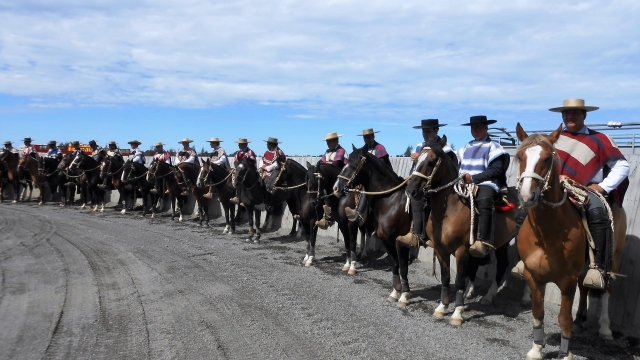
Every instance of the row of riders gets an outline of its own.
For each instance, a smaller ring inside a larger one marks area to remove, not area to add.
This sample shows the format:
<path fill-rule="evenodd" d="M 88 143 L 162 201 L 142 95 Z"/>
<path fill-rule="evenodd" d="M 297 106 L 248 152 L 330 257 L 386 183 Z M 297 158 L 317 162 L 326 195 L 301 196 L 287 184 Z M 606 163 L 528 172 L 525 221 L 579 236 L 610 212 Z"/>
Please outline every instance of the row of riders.
<path fill-rule="evenodd" d="M 392 292 L 388 299 L 406 306 L 410 297 L 408 270 L 410 250 L 420 245 L 433 248 L 440 264 L 442 286 L 440 303 L 433 313 L 436 318 L 444 318 L 450 303 L 450 255 L 456 258 L 455 308 L 450 320 L 453 325 L 461 325 L 465 296 L 479 266 L 487 263 L 492 252 L 497 261 L 496 279 L 482 302 L 491 303 L 508 265 L 507 244 L 515 235 L 520 260 L 511 273 L 527 281 L 532 301 L 534 344 L 527 357 L 533 359 L 542 358 L 541 350 L 545 343 L 543 319 L 545 284 L 556 283 L 562 295 L 559 319 L 561 330 L 561 354 L 572 359 L 570 346 L 572 329 L 581 327 L 586 319 L 586 295 L 599 296 L 603 300 L 599 334 L 606 338 L 612 338 L 606 313 L 611 280 L 615 277 L 626 233 L 626 218 L 621 206 L 628 183 L 629 164 L 611 138 L 584 125 L 586 114 L 599 108 L 585 105 L 583 99 L 569 99 L 549 111 L 561 112 L 564 125 L 549 135 L 528 135 L 518 123 L 517 134 L 521 144 L 515 156 L 519 174 L 516 187 L 507 187 L 506 175 L 510 160 L 506 151 L 488 135 L 488 125 L 497 122 L 484 116 L 472 116 L 468 123 L 473 139 L 457 152 L 438 133 L 443 126 L 437 119 L 426 119 L 413 128 L 421 129 L 423 140 L 411 156 L 414 164 L 411 175 L 403 180 L 394 173 L 385 147 L 376 141 L 374 129 L 363 129 L 364 146 L 349 154 L 340 146 L 338 133 L 328 133 L 324 140 L 328 148 L 318 163 L 304 166 L 285 156 L 277 138 L 270 138 L 260 167 L 247 139 L 239 138 L 232 170 L 219 138 L 211 138 L 212 156 L 200 165 L 195 150 L 189 147 L 190 139 L 183 139 L 175 164 L 159 142 L 149 168 L 145 168 L 139 140 L 130 141 L 131 153 L 125 162 L 113 141 L 105 151 L 92 142 L 92 156 L 83 155 L 75 141 L 76 151 L 63 157 L 56 153 L 53 141 L 47 159 L 58 159 L 69 185 L 79 185 L 82 177 L 98 189 L 125 188 L 151 196 L 166 193 L 178 200 L 180 209 L 189 190 L 197 197 L 200 215 L 206 217 L 206 198 L 218 198 L 225 209 L 226 232 L 234 232 L 233 212 L 236 204 L 257 218 L 257 241 L 260 236 L 260 212 L 255 206 L 287 203 L 291 212 L 304 230 L 307 246 L 303 263 L 307 266 L 314 264 L 317 229 L 337 224 L 345 240 L 346 260 L 343 270 L 356 275 L 356 238 L 359 231 L 379 239 L 384 245 L 392 263 Z M 26 140 L 21 165 L 39 157 Z M 571 311 L 577 285 L 580 289 L 580 304 L 574 323 Z M 9 165 L 7 153 L 14 154 L 11 144 L 6 144 L 1 159 Z M 249 215 L 249 240 L 254 236 L 253 218 Z M 98 176 L 89 176 L 90 171 L 98 171 Z"/>

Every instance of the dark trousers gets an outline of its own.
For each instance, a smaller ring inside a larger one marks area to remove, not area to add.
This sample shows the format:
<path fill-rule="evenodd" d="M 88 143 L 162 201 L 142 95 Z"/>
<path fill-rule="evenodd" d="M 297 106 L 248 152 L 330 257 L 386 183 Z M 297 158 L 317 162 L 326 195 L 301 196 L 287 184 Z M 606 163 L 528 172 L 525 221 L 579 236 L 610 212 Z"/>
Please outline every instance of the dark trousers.
<path fill-rule="evenodd" d="M 496 191 L 492 187 L 484 185 L 479 186 L 475 201 L 478 209 L 478 230 L 476 239 L 494 245 L 494 229 L 495 217 L 494 196 L 496 195 Z"/>

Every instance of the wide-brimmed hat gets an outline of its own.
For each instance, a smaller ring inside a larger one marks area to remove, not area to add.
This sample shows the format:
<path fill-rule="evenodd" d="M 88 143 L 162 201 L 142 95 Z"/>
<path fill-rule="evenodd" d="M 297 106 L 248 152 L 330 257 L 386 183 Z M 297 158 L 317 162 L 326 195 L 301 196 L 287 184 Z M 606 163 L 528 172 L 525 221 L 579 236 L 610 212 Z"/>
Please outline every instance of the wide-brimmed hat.
<path fill-rule="evenodd" d="M 32 139 L 29 137 L 27 137 L 23 139 L 23 142 L 32 142 Z"/>
<path fill-rule="evenodd" d="M 366 129 L 362 130 L 362 134 L 358 134 L 357 136 L 361 136 L 372 135 L 376 133 L 378 133 L 381 131 L 374 131 L 373 128 L 368 128 L 370 129 Z"/>
<path fill-rule="evenodd" d="M 48 145 L 57 145 L 57 142 L 54 140 L 50 141 L 49 140 Z"/>
<path fill-rule="evenodd" d="M 337 134 L 336 132 L 332 132 L 325 135 L 325 139 L 321 140 L 322 141 L 326 141 L 330 140 L 337 139 L 342 136 L 344 135 L 342 134 Z"/>
<path fill-rule="evenodd" d="M 117 145 L 115 141 L 110 141 L 109 140 L 108 145 Z"/>
<path fill-rule="evenodd" d="M 247 140 L 249 139 L 244 138 L 240 138 L 234 143 L 243 144 L 247 144 L 251 142 L 251 141 Z"/>
<path fill-rule="evenodd" d="M 133 144 L 142 145 L 140 144 L 142 143 L 137 140 L 132 140 L 127 143 L 129 144 Z"/>
<path fill-rule="evenodd" d="M 94 140 L 90 140 L 89 143 L 89 145 L 97 145 L 96 141 Z"/>
<path fill-rule="evenodd" d="M 219 142 L 217 143 L 223 142 L 217 137 L 213 137 L 209 139 L 208 142 Z"/>
<path fill-rule="evenodd" d="M 160 142 L 157 142 L 155 145 L 155 147 L 160 147 L 164 146 L 164 144 Z"/>
<path fill-rule="evenodd" d="M 421 121 L 421 125 L 417 126 L 413 126 L 413 128 L 417 129 L 432 128 L 437 128 L 442 127 L 448 125 L 446 124 L 439 124 L 439 120 L 437 119 L 424 119 L 422 120 Z"/>
<path fill-rule="evenodd" d="M 479 116 L 471 116 L 470 118 L 470 122 L 461 125 L 466 126 L 471 126 L 477 124 L 492 124 L 497 122 L 497 120 L 488 120 L 486 116 L 482 115 L 477 115 Z"/>
<path fill-rule="evenodd" d="M 12 142 L 10 141 L 6 141 L 5 140 L 4 145 L 12 145 Z"/>
<path fill-rule="evenodd" d="M 568 109 L 581 109 L 587 112 L 594 111 L 599 109 L 599 107 L 591 106 L 585 106 L 585 101 L 582 99 L 575 98 L 573 99 L 567 99 L 563 101 L 563 106 L 559 107 L 552 108 L 548 109 L 553 112 L 561 112 Z"/>
<path fill-rule="evenodd" d="M 277 138 L 270 137 L 269 136 L 267 140 L 264 140 L 265 142 L 275 144 L 277 145 L 281 143 L 282 142 L 279 142 Z"/>
<path fill-rule="evenodd" d="M 191 140 L 188 138 L 184 138 L 180 141 L 178 142 L 181 144 L 186 143 L 190 143 L 194 141 L 192 140 Z"/>
<path fill-rule="evenodd" d="M 74 146 L 80 146 L 80 142 L 78 141 L 73 141 L 72 144 Z"/>

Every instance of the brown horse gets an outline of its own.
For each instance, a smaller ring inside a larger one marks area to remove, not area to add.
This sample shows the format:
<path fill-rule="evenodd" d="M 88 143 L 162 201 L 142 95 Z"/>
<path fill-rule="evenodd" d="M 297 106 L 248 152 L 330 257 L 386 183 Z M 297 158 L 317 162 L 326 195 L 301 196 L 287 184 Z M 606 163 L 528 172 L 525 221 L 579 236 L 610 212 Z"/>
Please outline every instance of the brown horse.
<path fill-rule="evenodd" d="M 87 203 L 87 198 L 90 198 L 93 207 L 92 211 L 104 212 L 104 191 L 97 186 L 99 184 L 100 176 L 100 163 L 92 157 L 81 152 L 73 159 L 73 160 L 69 166 L 69 171 L 70 173 L 76 170 L 80 173 L 79 179 L 81 188 L 86 191 L 81 208 L 84 209 Z"/>
<path fill-rule="evenodd" d="M 232 172 L 221 166 L 211 163 L 209 159 L 207 159 L 202 162 L 203 164 L 199 173 L 197 183 L 199 187 L 203 187 L 216 194 L 223 208 L 225 217 L 225 229 L 223 230 L 223 234 L 231 234 L 235 233 L 235 219 L 234 215 L 235 211 L 235 205 L 229 201 L 235 195 L 235 191 L 232 180 Z"/>
<path fill-rule="evenodd" d="M 53 177 L 57 180 L 57 183 L 61 186 L 60 190 L 62 193 L 62 197 L 61 201 L 60 206 L 65 206 L 72 205 L 75 199 L 76 189 L 76 178 L 74 173 L 69 173 L 68 169 L 73 160 L 75 159 L 75 155 L 71 154 L 67 154 L 62 157 L 57 167 L 57 171 Z"/>
<path fill-rule="evenodd" d="M 40 192 L 40 199 L 39 204 L 41 205 L 45 203 L 47 198 L 50 194 L 49 187 L 46 181 L 46 177 L 44 173 L 44 168 L 43 159 L 37 159 L 31 156 L 22 156 L 19 161 L 18 168 L 24 171 L 26 175 L 28 175 L 32 182 L 37 187 Z M 31 193 L 28 198 L 31 199 Z"/>
<path fill-rule="evenodd" d="M 114 156 L 103 155 L 100 171 L 100 177 L 103 181 L 106 179 L 110 178 L 113 188 L 118 190 L 119 196 L 119 205 L 121 202 L 124 197 L 124 191 L 125 193 L 124 185 L 121 179 L 124 167 L 124 162 L 122 158 Z"/>
<path fill-rule="evenodd" d="M 197 208 L 199 221 L 199 225 L 203 226 L 203 219 L 205 222 L 205 226 L 209 228 L 208 199 L 204 195 L 208 193 L 208 189 L 197 186 L 199 174 L 200 174 L 200 166 L 192 163 L 182 162 L 176 166 L 175 177 L 183 189 L 187 189 L 195 196 L 197 203 Z"/>
<path fill-rule="evenodd" d="M 158 159 L 154 159 L 150 165 L 146 177 L 146 182 L 154 184 L 159 180 L 164 179 L 166 187 L 171 198 L 171 219 L 173 222 L 177 210 L 179 213 L 179 222 L 182 222 L 183 218 L 183 210 L 185 201 L 185 197 L 181 195 L 182 191 L 174 173 L 175 171 L 175 167 L 163 161 L 159 161 Z M 176 205 L 176 199 L 177 201 L 177 208 Z"/>
<path fill-rule="evenodd" d="M 18 170 L 19 154 L 8 151 L 4 151 L 0 156 L 0 160 L 3 164 L 2 175 L 0 178 L 0 182 L 2 182 L 2 192 L 0 200 L 4 202 L 4 180 L 5 180 L 12 185 L 14 194 L 14 200 L 12 200 L 12 203 L 17 203 L 20 198 L 20 179 Z"/>
<path fill-rule="evenodd" d="M 582 283 L 586 272 L 587 242 L 581 215 L 567 199 L 567 193 L 561 185 L 557 166 L 559 161 L 553 145 L 561 135 L 562 126 L 548 136 L 537 134 L 528 136 L 519 123 L 516 128 L 518 139 L 522 142 L 517 151 L 516 158 L 519 162 L 519 177 L 518 182 L 522 206 L 528 210 L 527 217 L 519 231 L 517 247 L 525 266 L 524 276 L 530 289 L 532 300 L 533 329 L 534 341 L 532 349 L 527 353 L 527 359 L 542 359 L 541 350 L 544 346 L 544 299 L 546 283 L 555 283 L 561 291 L 561 305 L 558 320 L 561 330 L 560 353 L 567 359 L 573 358 L 570 346 L 573 325 L 572 320 L 572 307 L 577 285 Z M 623 209 L 614 205 L 612 209 L 615 227 L 615 250 L 612 271 L 617 271 L 619 257 L 624 245 L 626 234 L 626 216 Z M 602 313 L 600 319 L 600 335 L 611 339 L 608 317 L 608 292 L 602 296 Z M 586 305 L 587 291 L 581 285 L 580 300 L 576 325 L 580 325 L 586 316 Z"/>
<path fill-rule="evenodd" d="M 439 141 L 430 142 L 430 148 L 422 155 L 425 159 L 420 162 L 412 176 L 406 190 L 412 197 L 429 196 L 432 208 L 426 229 L 429 238 L 433 240 L 436 254 L 441 268 L 441 302 L 434 312 L 434 317 L 443 318 L 450 303 L 449 294 L 450 270 L 449 260 L 451 255 L 455 255 L 457 272 L 455 281 L 456 289 L 455 309 L 450 321 L 451 325 L 461 325 L 463 321 L 464 301 L 464 292 L 467 278 L 473 282 L 478 266 L 489 260 L 488 256 L 483 259 L 472 258 L 469 254 L 469 248 L 471 244 L 471 233 L 477 231 L 471 228 L 471 220 L 470 199 L 464 189 L 459 187 L 458 169 L 451 158 L 444 153 L 443 148 L 446 144 L 446 135 Z M 515 235 L 515 217 L 517 212 L 515 208 L 505 212 L 497 212 L 495 218 L 495 232 L 494 237 L 496 250 L 497 266 L 496 278 L 483 302 L 490 303 L 498 288 L 498 284 L 505 272 L 508 264 L 507 249 L 506 245 Z M 517 191 L 513 188 L 509 188 L 508 200 L 514 204 L 517 200 Z"/>
<path fill-rule="evenodd" d="M 258 244 L 261 236 L 260 227 L 261 211 L 255 208 L 256 206 L 264 203 L 264 190 L 260 183 L 260 176 L 254 164 L 243 158 L 236 166 L 236 176 L 234 180 L 234 186 L 239 189 L 238 194 L 238 198 L 247 211 L 249 220 L 249 235 L 247 242 L 253 241 Z M 256 227 L 254 228 L 254 218 Z"/>

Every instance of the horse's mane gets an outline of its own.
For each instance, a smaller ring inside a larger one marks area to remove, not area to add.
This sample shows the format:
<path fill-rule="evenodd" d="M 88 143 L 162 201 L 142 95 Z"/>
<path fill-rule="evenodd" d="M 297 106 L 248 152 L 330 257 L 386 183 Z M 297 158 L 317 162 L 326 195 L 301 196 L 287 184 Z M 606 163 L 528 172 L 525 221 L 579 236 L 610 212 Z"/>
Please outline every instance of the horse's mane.
<path fill-rule="evenodd" d="M 427 141 L 426 146 L 430 148 L 435 154 L 438 158 L 442 159 L 454 169 L 455 169 L 457 173 L 457 164 L 453 163 L 453 161 L 444 150 L 441 142 L 441 138 L 435 138 Z M 421 169 L 428 163 L 426 161 L 422 161 L 415 170 Z"/>
<path fill-rule="evenodd" d="M 400 181 L 402 180 L 395 172 L 395 171 L 386 164 L 379 158 L 369 152 L 364 150 L 364 147 L 354 150 L 353 152 L 349 157 L 349 162 L 357 161 L 354 155 L 360 156 L 364 153 L 368 163 L 372 165 L 377 171 L 392 179 L 396 179 Z M 354 158 L 351 157 L 354 156 Z"/>
<path fill-rule="evenodd" d="M 525 151 L 525 150 L 534 146 L 540 145 L 540 146 L 553 149 L 554 147 L 552 143 L 548 140 L 546 136 L 542 134 L 537 133 L 531 135 L 524 139 L 520 145 L 517 149 L 516 154 L 516 160 L 520 158 L 521 153 Z M 554 157 L 556 161 L 560 159 L 556 153 Z"/>

